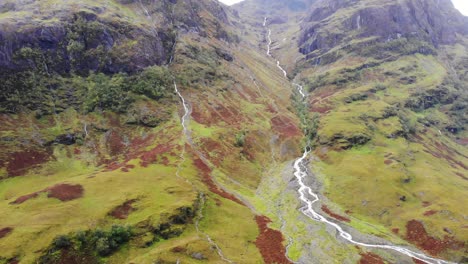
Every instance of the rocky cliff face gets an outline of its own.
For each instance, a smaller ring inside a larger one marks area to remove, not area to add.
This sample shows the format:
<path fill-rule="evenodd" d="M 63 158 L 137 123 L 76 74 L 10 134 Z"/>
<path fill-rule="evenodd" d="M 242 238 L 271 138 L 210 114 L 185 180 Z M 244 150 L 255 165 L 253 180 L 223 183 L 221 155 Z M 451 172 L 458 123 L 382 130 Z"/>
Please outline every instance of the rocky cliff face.
<path fill-rule="evenodd" d="M 351 45 L 361 39 L 372 39 L 372 43 L 379 42 L 389 42 L 396 39 L 405 38 L 424 42 L 434 47 L 446 44 L 454 44 L 457 40 L 457 35 L 468 35 L 468 20 L 456 10 L 450 0 L 438 1 L 434 0 L 426 1 L 409 0 L 405 1 L 365 1 L 332 0 L 334 1 L 319 1 L 312 6 L 309 14 L 302 26 L 302 31 L 299 41 L 300 50 L 303 54 L 315 57 L 326 52 L 331 49 L 347 43 Z M 430 52 L 421 47 L 421 53 Z"/>
<path fill-rule="evenodd" d="M 0 41 L 2 43 L 0 53 L 0 66 L 9 71 L 16 71 L 31 68 L 46 67 L 50 73 L 68 74 L 72 72 L 80 74 L 86 74 L 90 71 L 102 72 L 111 74 L 121 72 L 135 72 L 151 65 L 160 65 L 167 62 L 171 52 L 171 48 L 175 40 L 175 36 L 170 34 L 167 29 L 159 28 L 155 30 L 140 27 L 130 22 L 129 18 L 105 18 L 104 14 L 109 10 L 84 7 L 76 11 L 62 12 L 47 21 L 47 16 L 38 16 L 28 21 L 26 17 L 17 22 L 15 18 L 1 20 Z M 21 51 L 26 48 L 32 49 L 42 61 L 42 65 L 34 65 L 34 58 L 22 56 Z M 20 7 L 12 6 L 10 10 L 5 12 L 13 17 L 32 7 L 26 5 Z M 49 10 L 52 14 L 55 10 Z"/>

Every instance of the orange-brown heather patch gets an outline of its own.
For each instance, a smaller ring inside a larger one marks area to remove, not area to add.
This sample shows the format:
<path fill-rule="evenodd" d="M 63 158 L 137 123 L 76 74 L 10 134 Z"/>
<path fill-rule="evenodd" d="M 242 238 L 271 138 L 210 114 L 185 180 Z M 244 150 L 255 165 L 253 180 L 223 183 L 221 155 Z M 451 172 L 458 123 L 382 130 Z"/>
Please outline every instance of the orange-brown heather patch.
<path fill-rule="evenodd" d="M 49 187 L 43 190 L 22 196 L 19 197 L 14 201 L 9 204 L 21 204 L 29 200 L 37 197 L 41 193 L 48 192 L 48 198 L 56 198 L 62 201 L 68 201 L 80 198 L 84 195 L 83 194 L 84 190 L 82 186 L 78 184 L 77 185 L 63 184 L 59 184 Z"/>
<path fill-rule="evenodd" d="M 422 204 L 423 207 L 429 207 L 432 203 L 427 201 L 423 201 Z"/>
<path fill-rule="evenodd" d="M 393 163 L 393 161 L 388 159 L 387 159 L 383 162 L 387 165 L 389 165 Z"/>
<path fill-rule="evenodd" d="M 222 153 L 226 151 L 226 149 L 218 142 L 209 138 L 202 138 L 200 139 L 201 143 L 200 145 L 202 153 L 205 155 L 209 157 L 211 162 L 213 162 L 214 165 L 218 166 L 221 164 L 223 157 Z"/>
<path fill-rule="evenodd" d="M 132 205 L 137 201 L 134 199 L 127 201 L 121 205 L 118 206 L 112 210 L 109 214 L 111 216 L 118 219 L 127 219 L 127 218 L 131 212 L 135 210 Z"/>
<path fill-rule="evenodd" d="M 173 248 L 172 247 L 171 252 L 176 253 L 182 253 L 187 251 L 187 249 L 183 247 L 179 246 L 177 246 Z"/>
<path fill-rule="evenodd" d="M 77 185 L 63 184 L 58 184 L 53 186 L 46 189 L 45 191 L 48 191 L 48 197 L 51 198 L 56 198 L 60 200 L 61 201 L 68 201 L 80 198 L 83 196 L 84 190 L 82 186 L 78 184 Z"/>
<path fill-rule="evenodd" d="M 202 177 L 202 181 L 207 185 L 210 191 L 221 196 L 222 197 L 228 199 L 237 203 L 244 206 L 246 205 L 236 197 L 233 195 L 221 189 L 216 185 L 211 177 L 211 174 L 212 170 L 199 158 L 198 158 L 194 160 L 194 165 L 198 168 L 200 172 Z"/>
<path fill-rule="evenodd" d="M 284 239 L 281 232 L 272 229 L 267 226 L 271 221 L 270 219 L 264 216 L 256 216 L 256 221 L 259 228 L 260 233 L 256 239 L 255 243 L 261 254 L 265 263 L 271 263 L 286 264 L 291 263 L 286 257 L 286 250 L 282 243 Z"/>
<path fill-rule="evenodd" d="M 350 222 L 350 219 L 346 217 L 339 215 L 331 211 L 326 205 L 322 205 L 321 209 L 330 216 L 340 221 L 346 222 Z"/>
<path fill-rule="evenodd" d="M 400 232 L 399 228 L 393 228 L 392 231 L 394 234 L 399 234 L 399 230 Z"/>
<path fill-rule="evenodd" d="M 271 121 L 272 129 L 278 133 L 286 137 L 291 137 L 298 136 L 302 135 L 302 134 L 300 130 L 289 117 L 279 115 L 271 119 Z"/>
<path fill-rule="evenodd" d="M 323 105 L 313 104 L 311 108 L 311 111 L 317 113 L 323 114 L 327 113 L 334 108 L 332 107 L 327 105 Z"/>
<path fill-rule="evenodd" d="M 107 143 L 111 156 L 119 155 L 124 153 L 127 147 L 122 136 L 116 131 L 110 131 L 107 137 Z"/>
<path fill-rule="evenodd" d="M 410 220 L 406 225 L 406 239 L 414 244 L 420 248 L 426 251 L 432 255 L 436 256 L 448 249 L 452 249 L 456 250 L 464 247 L 465 243 L 463 242 L 455 241 L 453 237 L 445 236 L 443 240 L 438 239 L 430 236 L 427 232 L 422 222 L 415 220 Z"/>
<path fill-rule="evenodd" d="M 367 253 L 360 253 L 361 257 L 360 261 L 359 259 L 359 264 L 385 264 L 385 263 L 381 257 L 375 254 L 369 252 Z"/>
<path fill-rule="evenodd" d="M 35 167 L 48 161 L 52 157 L 52 153 L 51 149 L 47 149 L 47 150 L 43 152 L 34 150 L 27 150 L 19 152 L 12 153 L 9 160 L 8 160 L 6 168 L 7 172 L 10 177 L 20 176 L 26 173 L 28 169 Z"/>
<path fill-rule="evenodd" d="M 25 202 L 30 199 L 36 198 L 39 194 L 41 192 L 37 192 L 33 193 L 18 197 L 15 201 L 14 201 L 9 204 L 21 204 Z"/>
<path fill-rule="evenodd" d="M 140 161 L 141 166 L 146 167 L 150 164 L 155 163 L 157 160 L 159 155 L 170 152 L 174 146 L 170 145 L 160 144 L 151 150 L 146 152 L 142 154 L 140 158 L 141 162 Z"/>
<path fill-rule="evenodd" d="M 10 227 L 7 227 L 0 229 L 0 239 L 6 236 L 12 232 L 13 230 L 14 229 Z"/>
<path fill-rule="evenodd" d="M 424 216 L 429 216 L 433 215 L 437 213 L 437 211 L 433 210 L 428 210 L 430 211 L 426 211 L 424 214 Z"/>

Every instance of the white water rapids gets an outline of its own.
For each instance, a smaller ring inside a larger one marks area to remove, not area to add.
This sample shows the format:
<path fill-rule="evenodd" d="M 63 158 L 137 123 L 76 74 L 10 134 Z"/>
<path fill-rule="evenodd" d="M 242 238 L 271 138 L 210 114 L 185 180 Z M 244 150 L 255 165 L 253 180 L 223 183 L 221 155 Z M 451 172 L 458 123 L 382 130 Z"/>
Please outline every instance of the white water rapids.
<path fill-rule="evenodd" d="M 310 147 L 307 146 L 302 156 L 294 161 L 294 175 L 300 187 L 298 188 L 299 199 L 306 205 L 300 209 L 303 214 L 313 220 L 324 223 L 336 229 L 336 230 L 342 238 L 351 243 L 363 247 L 390 250 L 396 251 L 409 257 L 431 264 L 455 264 L 455 263 L 434 258 L 421 253 L 416 252 L 400 246 L 372 244 L 360 242 L 353 239 L 352 235 L 346 231 L 338 224 L 329 220 L 325 217 L 316 211 L 314 209 L 313 205 L 320 201 L 319 195 L 313 192 L 312 188 L 306 185 L 305 180 L 309 176 L 305 160 L 306 160 L 310 152 Z M 267 55 L 271 57 L 270 50 L 271 42 L 271 29 L 266 26 L 267 18 L 265 17 L 263 25 L 268 31 L 268 36 Z M 293 84 L 304 99 L 307 97 L 301 85 L 294 83 Z M 279 61 L 277 61 L 277 66 L 282 72 L 287 79 L 287 73 L 281 66 Z"/>

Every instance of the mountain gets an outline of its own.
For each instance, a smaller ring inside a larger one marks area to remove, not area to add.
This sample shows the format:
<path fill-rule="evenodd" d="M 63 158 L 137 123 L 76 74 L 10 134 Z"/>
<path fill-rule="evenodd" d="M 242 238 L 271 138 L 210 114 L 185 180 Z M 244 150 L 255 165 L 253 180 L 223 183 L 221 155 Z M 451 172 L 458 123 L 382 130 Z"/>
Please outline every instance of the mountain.
<path fill-rule="evenodd" d="M 310 162 L 311 171 L 321 183 L 317 188 L 327 201 L 322 211 L 332 217 L 327 207 L 350 221 L 350 225 L 367 234 L 373 234 L 399 244 L 404 240 L 435 256 L 459 262 L 465 261 L 466 239 L 463 210 L 458 201 L 465 191 L 467 155 L 466 148 L 466 111 L 467 81 L 466 77 L 467 19 L 456 10 L 450 1 L 316 1 L 301 11 L 271 9 L 261 1 L 248 1 L 236 7 L 242 18 L 243 10 L 259 24 L 267 16 L 266 30 L 271 30 L 271 53 L 287 71 L 290 79 L 303 86 L 308 93 L 307 104 L 309 112 L 320 114 L 314 145 L 313 158 Z M 308 237 L 291 230 L 288 234 L 302 251 L 301 263 L 315 258 L 318 262 L 327 262 L 334 258 L 344 262 L 350 256 L 337 257 L 334 251 L 328 253 L 329 243 L 305 245 Z M 398 264 L 403 260 L 387 259 Z"/>
<path fill-rule="evenodd" d="M 247 0 L 228 8 L 214 0 L 131 0 L 65 1 L 5 0 L 0 5 L 0 211 L 0 263 L 413 263 L 433 263 L 466 262 L 467 240 L 463 198 L 467 187 L 467 117 L 468 19 L 459 13 L 449 0 L 270 0 Z"/>

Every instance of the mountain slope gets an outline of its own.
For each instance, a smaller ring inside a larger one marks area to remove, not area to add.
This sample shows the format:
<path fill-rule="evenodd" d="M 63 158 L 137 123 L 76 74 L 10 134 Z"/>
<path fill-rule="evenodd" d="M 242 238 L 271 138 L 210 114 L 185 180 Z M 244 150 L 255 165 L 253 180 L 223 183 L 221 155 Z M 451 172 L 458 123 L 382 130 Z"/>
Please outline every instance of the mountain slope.
<path fill-rule="evenodd" d="M 462 200 L 466 187 L 466 152 L 467 19 L 459 14 L 448 0 L 306 0 L 247 0 L 231 8 L 212 0 L 9 1 L 0 3 L 0 211 L 0 263 L 393 263 L 442 263 L 466 261 L 466 222 Z"/>
<path fill-rule="evenodd" d="M 242 263 L 256 263 L 273 259 L 285 260 L 282 234 L 268 226 L 269 221 L 262 200 L 254 193 L 263 176 L 274 163 L 292 159 L 298 151 L 302 135 L 295 114 L 288 109 L 291 90 L 287 81 L 280 77 L 271 79 L 277 72 L 276 66 L 246 42 L 239 43 L 227 10 L 215 1 L 92 1 L 45 2 L 29 1 L 20 6 L 13 1 L 2 3 L 2 77 L 1 174 L 0 193 L 4 199 L 0 206 L 5 213 L 0 217 L 0 235 L 1 261 L 7 263 L 56 263 L 193 262 L 218 263 L 224 260 Z M 183 131 L 181 117 L 188 129 Z M 183 97 L 187 109 L 180 104 Z"/>
<path fill-rule="evenodd" d="M 316 179 L 323 184 L 318 186 L 326 199 L 322 212 L 345 223 L 350 218 L 350 225 L 365 233 L 373 234 L 399 244 L 402 238 L 432 255 L 460 262 L 466 249 L 466 237 L 463 205 L 457 202 L 466 190 L 466 112 L 464 106 L 467 90 L 465 60 L 467 19 L 454 9 L 451 1 L 317 1 L 291 18 L 291 12 L 279 12 L 260 1 L 247 1 L 237 6 L 237 11 L 257 22 L 251 26 L 261 27 L 262 16 L 268 16 L 266 26 L 272 31 L 272 55 L 282 63 L 289 73 L 289 77 L 307 89 L 309 114 L 318 113 L 320 118 L 311 167 Z M 286 233 L 296 239 L 296 245 L 308 259 L 324 257 L 316 247 L 308 247 L 296 232 Z M 385 252 L 378 252 L 382 257 L 395 260 Z M 335 253 L 328 253 L 330 258 L 335 259 Z M 266 36 L 263 45 L 269 41 Z"/>

